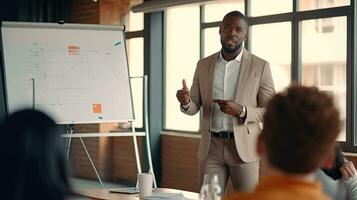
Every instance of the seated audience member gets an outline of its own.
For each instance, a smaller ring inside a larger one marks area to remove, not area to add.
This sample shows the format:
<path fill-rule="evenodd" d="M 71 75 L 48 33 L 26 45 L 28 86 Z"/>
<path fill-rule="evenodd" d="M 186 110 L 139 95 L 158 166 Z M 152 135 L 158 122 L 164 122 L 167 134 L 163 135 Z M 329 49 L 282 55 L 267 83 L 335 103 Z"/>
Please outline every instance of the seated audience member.
<path fill-rule="evenodd" d="M 66 171 L 66 167 L 64 153 L 65 152 L 63 144 L 64 140 L 60 138 L 60 133 L 57 129 L 54 121 L 46 115 L 38 111 L 30 110 L 22 110 L 12 114 L 0 124 L 0 136 L 1 138 L 0 153 L 3 157 L 3 161 L 0 168 L 2 174 L 1 178 L 2 184 L 1 189 L 1 199 L 12 200 L 23 200 L 27 199 L 46 200 L 58 200 L 69 199 L 73 197 L 69 184 Z"/>
<path fill-rule="evenodd" d="M 317 170 L 315 174 L 317 179 L 322 183 L 323 189 L 326 194 L 333 200 L 357 200 L 357 179 L 356 170 L 352 162 L 345 159 L 342 153 L 340 148 L 336 145 L 334 153 L 334 160 L 331 167 L 326 167 L 326 169 L 322 168 L 322 170 Z"/>
<path fill-rule="evenodd" d="M 284 91 L 274 96 L 268 104 L 263 120 L 264 124 L 262 132 L 258 137 L 257 146 L 257 150 L 262 159 L 262 164 L 266 169 L 267 176 L 262 177 L 260 182 L 252 193 L 236 193 L 226 199 L 251 200 L 325 200 L 329 198 L 324 194 L 320 183 L 315 180 L 314 173 L 317 169 L 321 167 L 328 158 L 333 149 L 336 138 L 340 130 L 340 122 L 339 113 L 334 104 L 332 98 L 325 93 L 320 91 L 315 87 L 307 87 L 294 85 L 288 88 Z"/>

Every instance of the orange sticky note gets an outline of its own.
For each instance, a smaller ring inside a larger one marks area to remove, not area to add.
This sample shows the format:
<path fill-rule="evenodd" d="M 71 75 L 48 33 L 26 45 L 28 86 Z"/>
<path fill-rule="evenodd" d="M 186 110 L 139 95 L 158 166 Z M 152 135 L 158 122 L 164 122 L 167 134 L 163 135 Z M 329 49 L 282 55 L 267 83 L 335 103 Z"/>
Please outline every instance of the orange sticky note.
<path fill-rule="evenodd" d="M 102 108 L 101 104 L 92 104 L 93 113 L 102 113 Z"/>

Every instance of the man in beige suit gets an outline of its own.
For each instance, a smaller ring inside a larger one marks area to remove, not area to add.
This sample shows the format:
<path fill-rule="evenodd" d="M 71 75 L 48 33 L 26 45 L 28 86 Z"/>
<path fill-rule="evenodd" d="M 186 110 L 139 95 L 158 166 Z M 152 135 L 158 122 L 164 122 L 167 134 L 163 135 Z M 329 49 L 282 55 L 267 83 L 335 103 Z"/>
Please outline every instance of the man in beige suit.
<path fill-rule="evenodd" d="M 263 114 L 268 101 L 275 93 L 270 67 L 268 62 L 252 54 L 243 48 L 242 44 L 246 40 L 248 25 L 246 17 L 238 11 L 232 11 L 223 18 L 219 31 L 222 47 L 220 51 L 199 61 L 194 76 L 191 91 L 187 88 L 185 80 L 183 80 L 183 88 L 177 91 L 177 99 L 179 99 L 181 111 L 189 115 L 194 115 L 201 109 L 201 118 L 200 125 L 201 139 L 198 152 L 199 164 L 199 188 L 201 187 L 204 175 L 207 174 L 211 176 L 217 174 L 224 195 L 226 189 L 228 178 L 231 177 L 232 183 L 235 190 L 248 191 L 252 190 L 257 183 L 259 178 L 259 159 L 256 153 L 256 140 L 261 130 L 259 124 L 262 120 Z"/>

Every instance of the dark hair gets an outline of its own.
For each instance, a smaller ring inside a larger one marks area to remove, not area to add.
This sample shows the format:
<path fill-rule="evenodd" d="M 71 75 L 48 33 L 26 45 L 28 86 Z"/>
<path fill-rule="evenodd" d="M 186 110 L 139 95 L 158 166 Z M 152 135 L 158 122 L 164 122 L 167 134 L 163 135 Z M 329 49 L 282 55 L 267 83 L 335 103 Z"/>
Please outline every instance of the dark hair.
<path fill-rule="evenodd" d="M 228 17 L 236 17 L 240 18 L 244 20 L 247 27 L 248 27 L 248 20 L 246 16 L 239 11 L 235 11 L 237 10 L 233 11 L 232 11 L 228 13 L 224 16 L 223 20 Z"/>
<path fill-rule="evenodd" d="M 0 124 L 0 135 L 2 142 L 0 146 L 0 153 L 4 157 L 4 161 L 0 166 L 1 171 L 3 175 L 1 179 L 3 183 L 1 196 L 8 200 L 36 199 L 43 200 L 47 199 L 56 200 L 64 199 L 66 196 L 71 194 L 66 169 L 66 165 L 64 157 L 64 141 L 60 137 L 60 133 L 56 126 L 55 122 L 45 114 L 41 112 L 32 110 L 22 110 L 12 114 Z"/>
<path fill-rule="evenodd" d="M 264 117 L 264 126 L 262 132 L 262 138 L 266 146 L 269 163 L 276 168 L 289 173 L 305 174 L 310 173 L 321 166 L 326 159 L 332 148 L 336 138 L 340 130 L 340 122 L 339 113 L 334 105 L 333 100 L 328 94 L 320 91 L 315 87 L 309 87 L 294 85 L 286 89 L 285 91 L 274 96 L 268 104 Z"/>
<path fill-rule="evenodd" d="M 334 151 L 334 155 L 335 161 L 334 159 L 334 164 L 331 169 L 322 169 L 323 172 L 330 177 L 335 180 L 337 180 L 341 178 L 342 176 L 342 174 L 340 170 L 339 170 L 343 165 L 345 161 L 340 147 L 336 144 L 335 147 Z"/>

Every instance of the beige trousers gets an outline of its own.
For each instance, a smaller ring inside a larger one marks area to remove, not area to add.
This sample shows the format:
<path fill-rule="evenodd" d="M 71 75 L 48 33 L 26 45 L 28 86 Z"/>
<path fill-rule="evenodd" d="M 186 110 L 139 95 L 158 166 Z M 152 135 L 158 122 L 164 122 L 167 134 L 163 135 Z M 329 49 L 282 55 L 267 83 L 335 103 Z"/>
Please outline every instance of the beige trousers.
<path fill-rule="evenodd" d="M 207 174 L 211 178 L 214 174 L 218 174 L 218 178 L 222 191 L 222 195 L 224 195 L 226 191 L 228 179 L 231 178 L 233 189 L 237 191 L 241 191 L 248 192 L 253 190 L 257 184 L 259 179 L 259 161 L 252 162 L 248 163 L 244 163 L 240 158 L 237 152 L 234 139 L 222 139 L 214 137 L 212 136 L 208 154 L 205 160 L 199 162 L 198 176 L 198 188 L 202 187 L 204 175 Z"/>

